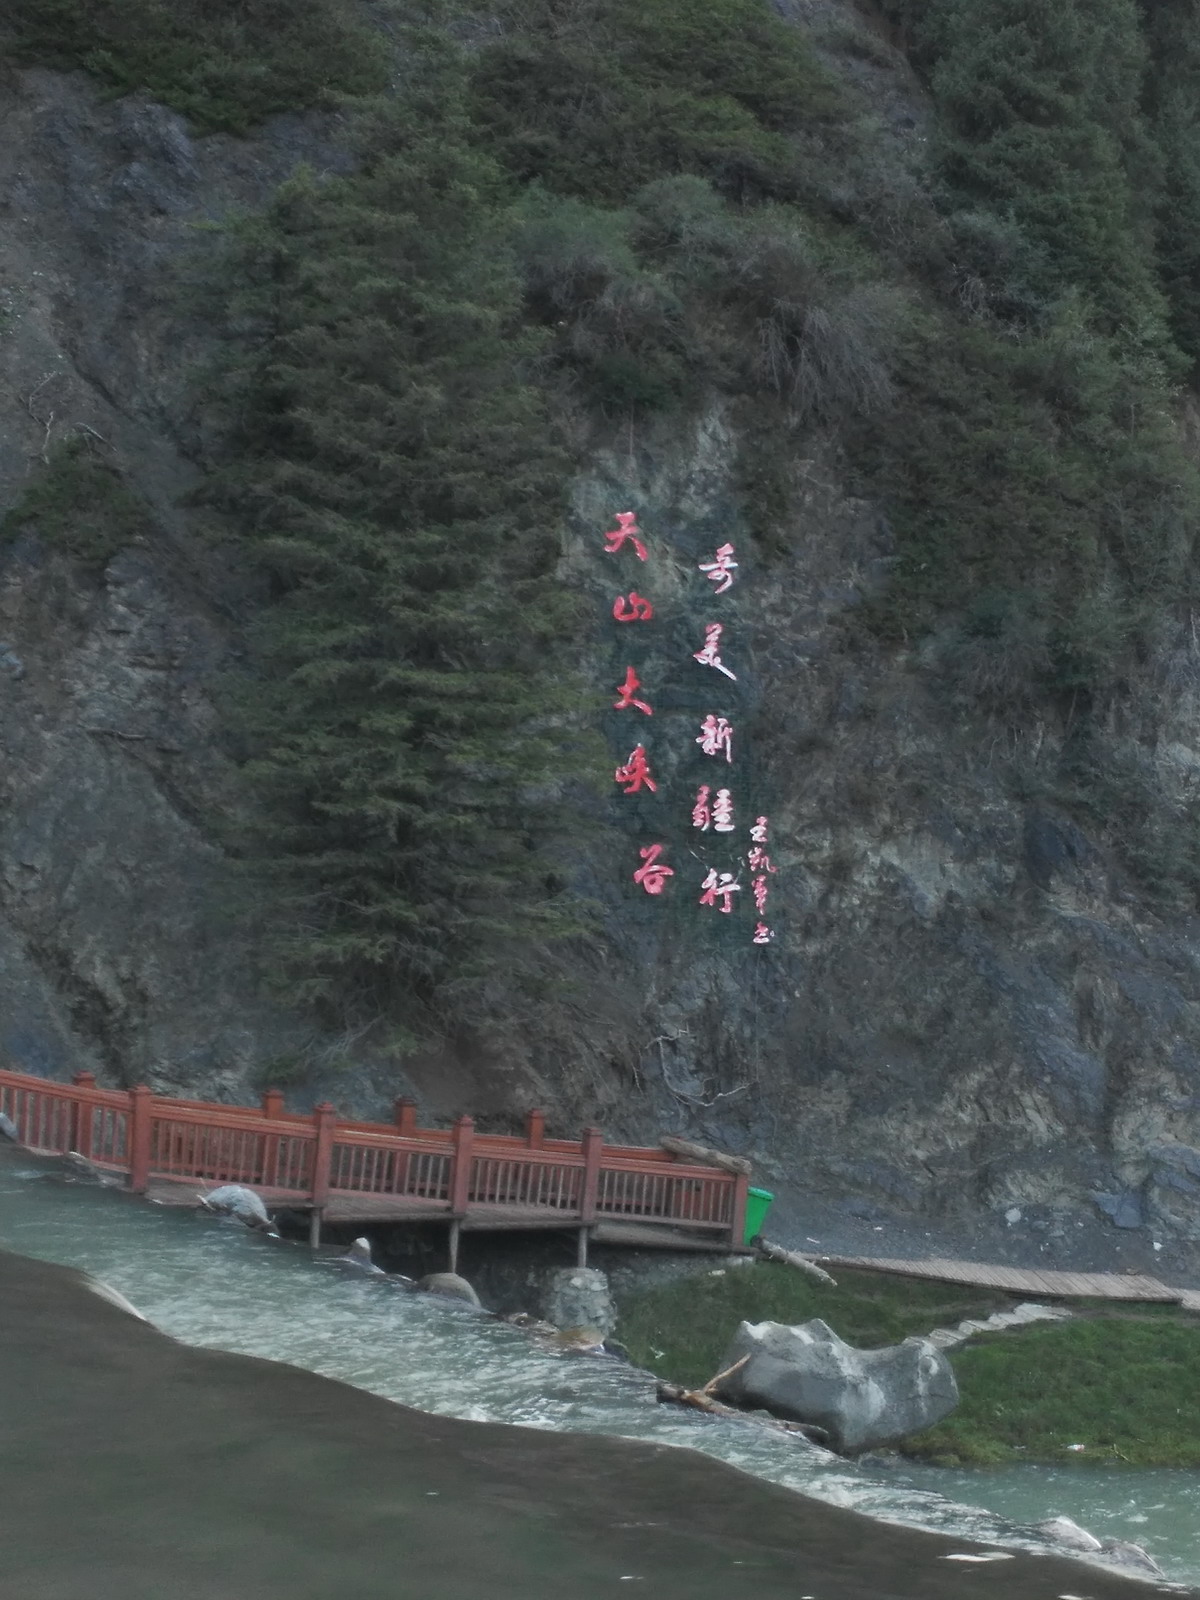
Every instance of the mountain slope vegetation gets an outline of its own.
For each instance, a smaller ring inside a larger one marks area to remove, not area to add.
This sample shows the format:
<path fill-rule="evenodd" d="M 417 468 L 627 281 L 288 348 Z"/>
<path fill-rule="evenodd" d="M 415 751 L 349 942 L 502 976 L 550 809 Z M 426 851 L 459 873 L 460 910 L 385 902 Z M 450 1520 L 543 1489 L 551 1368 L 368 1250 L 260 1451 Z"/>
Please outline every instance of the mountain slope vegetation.
<path fill-rule="evenodd" d="M 885 643 L 939 638 L 944 682 L 973 713 L 1011 723 L 1071 707 L 1070 803 L 1115 818 L 1129 796 L 1102 791 L 1089 754 L 1091 731 L 1140 667 L 1161 619 L 1194 603 L 1200 483 L 1180 422 L 1200 353 L 1195 1 L 890 0 L 839 38 L 810 35 L 759 0 L 509 0 L 490 10 L 224 0 L 16 0 L 5 25 L 18 62 L 88 70 L 114 95 L 142 88 L 187 116 L 196 130 L 240 133 L 277 111 L 338 105 L 354 160 L 341 177 L 292 179 L 264 215 L 243 221 L 209 258 L 226 360 L 203 402 L 219 425 L 205 498 L 226 537 L 262 574 L 237 722 L 256 822 L 240 844 L 288 913 L 279 970 L 306 1002 L 389 1019 L 400 1042 L 486 1014 L 490 984 L 517 980 L 525 956 L 590 924 L 559 849 L 590 773 L 587 700 L 573 671 L 580 623 L 555 576 L 566 491 L 589 438 L 646 419 L 686 421 L 720 395 L 741 426 L 747 521 L 767 555 L 788 551 L 778 480 L 802 441 L 818 431 L 836 439 L 848 472 L 885 514 L 897 544 L 891 578 L 858 622 Z M 897 150 L 846 67 L 855 52 L 885 52 L 884 17 L 918 74 L 933 117 L 930 146 Z M 1170 874 L 1142 860 L 1143 876 L 1189 898 L 1200 882 L 1190 817 L 1179 820 Z"/>

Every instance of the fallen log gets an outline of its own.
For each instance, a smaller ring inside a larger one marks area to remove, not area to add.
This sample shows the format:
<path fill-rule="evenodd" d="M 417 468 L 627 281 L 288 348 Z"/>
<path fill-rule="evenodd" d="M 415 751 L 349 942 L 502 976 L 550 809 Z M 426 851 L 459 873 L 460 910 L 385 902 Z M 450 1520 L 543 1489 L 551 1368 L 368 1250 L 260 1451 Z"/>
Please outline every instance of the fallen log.
<path fill-rule="evenodd" d="M 660 1135 L 659 1146 L 669 1153 L 680 1157 L 693 1164 L 711 1166 L 735 1175 L 750 1177 L 751 1173 L 751 1164 L 747 1159 L 730 1155 L 673 1135 Z"/>
<path fill-rule="evenodd" d="M 827 1446 L 829 1435 L 825 1430 L 817 1426 L 782 1419 L 763 1414 L 745 1412 L 715 1398 L 715 1391 L 722 1381 L 740 1369 L 750 1357 L 746 1356 L 729 1368 L 711 1379 L 701 1389 L 690 1389 L 659 1380 L 656 1386 L 656 1396 L 659 1403 L 681 1404 L 713 1416 L 755 1424 L 777 1431 L 801 1435 L 815 1443 Z"/>
<path fill-rule="evenodd" d="M 836 1287 L 836 1280 L 813 1261 L 797 1252 L 791 1251 L 760 1238 L 755 1243 L 755 1250 L 760 1259 L 789 1265 L 801 1271 L 827 1286 Z"/>

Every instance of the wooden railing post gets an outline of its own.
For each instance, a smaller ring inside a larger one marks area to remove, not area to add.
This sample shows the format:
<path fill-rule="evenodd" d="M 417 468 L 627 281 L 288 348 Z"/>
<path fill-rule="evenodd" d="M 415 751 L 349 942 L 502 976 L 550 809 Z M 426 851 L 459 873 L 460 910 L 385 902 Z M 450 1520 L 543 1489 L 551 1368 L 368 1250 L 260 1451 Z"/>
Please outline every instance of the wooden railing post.
<path fill-rule="evenodd" d="M 452 1216 L 461 1217 L 465 1215 L 469 1206 L 470 1186 L 472 1173 L 474 1134 L 474 1119 L 468 1115 L 458 1117 L 452 1129 L 452 1151 L 450 1175 L 450 1209 Z"/>
<path fill-rule="evenodd" d="M 595 1221 L 600 1167 L 604 1141 L 602 1130 L 590 1126 L 585 1130 L 582 1140 L 582 1149 L 585 1162 L 580 1211 L 581 1219 L 586 1225 Z"/>
<path fill-rule="evenodd" d="M 93 1144 L 93 1107 L 82 1097 L 73 1102 L 72 1114 L 71 1149 L 86 1158 L 91 1159 Z M 84 1090 L 95 1088 L 96 1079 L 90 1071 L 79 1071 L 73 1075 L 72 1084 Z"/>
<path fill-rule="evenodd" d="M 405 1137 L 413 1137 L 416 1132 L 416 1113 L 417 1109 L 415 1100 L 410 1097 L 397 1097 L 394 1102 L 394 1124 L 399 1134 Z"/>
<path fill-rule="evenodd" d="M 130 1107 L 129 1120 L 128 1151 L 130 1164 L 130 1187 L 133 1192 L 144 1193 L 148 1187 L 151 1149 L 153 1106 L 153 1095 L 151 1089 L 143 1084 L 129 1090 Z"/>
<path fill-rule="evenodd" d="M 731 1247 L 736 1249 L 744 1243 L 744 1235 L 749 1183 L 749 1177 L 744 1173 L 735 1174 L 734 1184 L 730 1240 Z"/>
<path fill-rule="evenodd" d="M 271 1119 L 279 1118 L 283 1114 L 284 1100 L 283 1092 L 277 1088 L 269 1088 L 262 1093 L 261 1104 L 264 1117 Z"/>
<path fill-rule="evenodd" d="M 330 1102 L 324 1102 L 314 1107 L 313 1118 L 316 1134 L 313 1160 L 311 1200 L 314 1210 L 318 1212 L 329 1202 L 332 1154 L 336 1121 L 336 1109 Z"/>
<path fill-rule="evenodd" d="M 541 1148 L 544 1143 L 545 1117 L 544 1112 L 539 1109 L 532 1109 L 527 1113 L 526 1122 L 526 1143 L 531 1148 Z"/>

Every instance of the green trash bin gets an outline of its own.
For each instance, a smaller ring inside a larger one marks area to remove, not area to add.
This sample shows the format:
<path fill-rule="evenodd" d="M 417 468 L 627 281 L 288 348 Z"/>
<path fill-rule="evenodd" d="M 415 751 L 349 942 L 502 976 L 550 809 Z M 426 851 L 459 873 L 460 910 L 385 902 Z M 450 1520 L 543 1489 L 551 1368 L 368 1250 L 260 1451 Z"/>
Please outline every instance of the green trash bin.
<path fill-rule="evenodd" d="M 747 1198 L 745 1220 L 744 1242 L 749 1244 L 761 1231 L 774 1197 L 773 1193 L 760 1188 L 750 1187 L 747 1191 Z"/>

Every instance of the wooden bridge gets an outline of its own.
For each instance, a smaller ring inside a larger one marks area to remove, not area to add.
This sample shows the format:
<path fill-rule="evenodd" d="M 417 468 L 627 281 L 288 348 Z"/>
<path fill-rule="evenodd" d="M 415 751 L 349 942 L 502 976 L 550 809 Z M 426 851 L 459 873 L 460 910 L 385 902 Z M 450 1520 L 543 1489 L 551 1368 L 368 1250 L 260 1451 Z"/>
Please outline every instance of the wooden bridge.
<path fill-rule="evenodd" d="M 462 1230 L 575 1230 L 579 1261 L 586 1262 L 588 1240 L 653 1248 L 734 1251 L 742 1250 L 748 1177 L 711 1167 L 685 1164 L 661 1149 L 607 1145 L 600 1130 L 590 1127 L 578 1142 L 546 1138 L 542 1112 L 529 1112 L 523 1137 L 476 1134 L 472 1118 L 463 1115 L 449 1130 L 418 1129 L 414 1101 L 397 1099 L 393 1125 L 343 1120 L 328 1102 L 306 1115 L 286 1111 L 282 1092 L 268 1089 L 257 1109 L 155 1096 L 148 1087 L 114 1090 L 98 1087 L 92 1074 L 81 1072 L 68 1084 L 0 1070 L 0 1109 L 15 1123 L 21 1143 L 39 1154 L 77 1153 L 100 1169 L 124 1176 L 130 1190 L 169 1204 L 195 1204 L 199 1186 L 233 1183 L 254 1187 L 270 1209 L 308 1212 L 311 1243 L 318 1244 L 322 1222 L 355 1224 L 446 1221 L 453 1265 Z"/>

